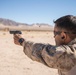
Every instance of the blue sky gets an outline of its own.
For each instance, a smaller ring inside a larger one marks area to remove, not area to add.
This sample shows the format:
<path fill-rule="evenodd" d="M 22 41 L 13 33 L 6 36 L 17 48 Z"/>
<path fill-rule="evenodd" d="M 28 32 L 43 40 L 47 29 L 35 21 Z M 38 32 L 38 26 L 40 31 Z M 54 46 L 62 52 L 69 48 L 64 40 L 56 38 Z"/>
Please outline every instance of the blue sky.
<path fill-rule="evenodd" d="M 36 23 L 47 23 L 51 25 L 53 25 L 53 20 L 55 20 L 60 17 L 66 15 L 70 14 L 71 15 L 76 15 L 76 0 L 0 0 L 0 18 L 4 18 L 13 20 L 17 22 L 25 23 L 29 24 Z"/>

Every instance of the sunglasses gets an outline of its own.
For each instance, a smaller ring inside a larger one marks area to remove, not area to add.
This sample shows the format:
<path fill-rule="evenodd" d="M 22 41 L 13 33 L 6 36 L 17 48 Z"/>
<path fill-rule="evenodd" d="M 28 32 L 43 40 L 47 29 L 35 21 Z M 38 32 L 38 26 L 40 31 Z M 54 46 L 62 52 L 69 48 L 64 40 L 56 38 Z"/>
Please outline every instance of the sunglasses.
<path fill-rule="evenodd" d="M 57 35 L 59 35 L 63 32 L 59 31 L 54 31 L 53 34 L 54 32 L 54 37 Z"/>
<path fill-rule="evenodd" d="M 54 31 L 53 34 L 54 32 L 54 37 L 57 35 L 59 35 L 63 32 L 61 31 Z M 70 34 L 76 34 L 76 32 L 65 32 L 63 33 Z"/>

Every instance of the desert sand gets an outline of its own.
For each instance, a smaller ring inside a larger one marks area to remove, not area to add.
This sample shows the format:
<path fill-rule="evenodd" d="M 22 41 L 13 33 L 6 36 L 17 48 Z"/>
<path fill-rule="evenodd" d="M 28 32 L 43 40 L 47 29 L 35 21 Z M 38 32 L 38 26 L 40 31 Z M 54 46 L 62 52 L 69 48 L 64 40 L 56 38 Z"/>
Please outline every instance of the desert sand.
<path fill-rule="evenodd" d="M 9 34 L 9 32 L 7 31 L 0 31 L 0 75 L 58 75 L 57 69 L 53 69 L 46 66 L 41 63 L 34 61 L 33 61 L 29 58 L 23 53 L 23 47 L 16 45 L 13 43 L 13 35 Z M 53 37 L 53 33 L 49 31 L 43 32 L 45 31 L 40 32 L 42 31 L 28 31 L 30 32 L 26 31 L 21 32 L 23 33 L 22 35 L 26 40 L 36 42 L 47 43 L 45 44 L 49 43 L 53 45 L 55 45 L 54 39 Z"/>

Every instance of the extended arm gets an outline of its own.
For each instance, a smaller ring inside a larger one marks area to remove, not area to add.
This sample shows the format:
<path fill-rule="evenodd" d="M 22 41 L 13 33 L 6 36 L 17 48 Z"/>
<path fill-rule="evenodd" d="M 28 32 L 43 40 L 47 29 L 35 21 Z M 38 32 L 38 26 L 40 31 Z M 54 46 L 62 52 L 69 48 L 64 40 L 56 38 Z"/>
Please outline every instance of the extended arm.
<path fill-rule="evenodd" d="M 58 46 L 58 47 L 47 44 L 37 43 L 30 42 L 28 41 L 24 41 L 22 44 L 24 53 L 30 58 L 35 61 L 41 62 L 42 63 L 52 68 L 57 68 L 58 69 L 65 70 L 63 71 L 70 70 L 75 64 L 76 66 L 76 60 L 75 56 L 76 47 L 72 46 L 73 45 L 69 46 L 71 45 L 66 45 Z M 19 44 L 18 40 L 23 37 L 18 36 L 20 37 L 17 37 L 15 34 L 14 40 L 15 44 L 18 44 L 19 46 Z M 73 51 L 74 49 L 75 51 Z"/>

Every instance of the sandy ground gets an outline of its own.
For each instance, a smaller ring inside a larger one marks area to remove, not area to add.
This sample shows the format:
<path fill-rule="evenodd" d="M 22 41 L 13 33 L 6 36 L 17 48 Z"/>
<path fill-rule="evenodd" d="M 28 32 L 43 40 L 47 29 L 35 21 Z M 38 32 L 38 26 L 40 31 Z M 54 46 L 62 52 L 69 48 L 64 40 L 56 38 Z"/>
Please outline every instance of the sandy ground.
<path fill-rule="evenodd" d="M 55 69 L 50 68 L 38 62 L 34 61 L 33 61 L 26 56 L 23 52 L 23 48 L 20 46 L 15 45 L 13 42 L 13 35 L 9 34 L 9 32 L 0 31 L 0 75 L 58 75 L 57 70 Z M 30 32 L 24 31 L 22 36 L 27 40 L 35 42 L 39 42 L 46 43 L 55 44 L 54 41 L 52 32 L 38 32 L 32 31 L 34 32 Z"/>

